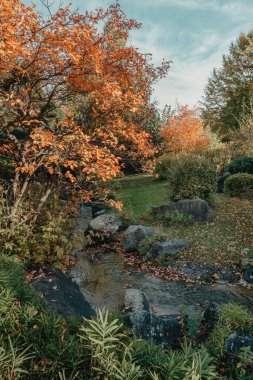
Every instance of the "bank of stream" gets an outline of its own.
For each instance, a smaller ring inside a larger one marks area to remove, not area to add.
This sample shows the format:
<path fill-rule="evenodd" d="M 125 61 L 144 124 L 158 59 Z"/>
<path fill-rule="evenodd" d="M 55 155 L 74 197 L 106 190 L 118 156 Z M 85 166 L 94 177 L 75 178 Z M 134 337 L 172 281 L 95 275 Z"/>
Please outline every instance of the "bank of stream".
<path fill-rule="evenodd" d="M 92 257 L 85 251 L 79 253 L 75 264 L 71 270 L 71 275 L 74 281 L 78 284 L 86 299 L 94 309 L 99 309 L 115 310 L 124 306 L 125 289 L 130 287 L 138 289 L 145 294 L 151 306 L 153 312 L 159 315 L 164 315 L 177 314 L 182 310 L 188 313 L 200 311 L 213 302 L 219 304 L 231 302 L 235 302 L 245 306 L 253 311 L 253 290 L 243 287 L 239 285 L 226 283 L 222 284 L 191 284 L 180 282 L 172 282 L 146 274 L 141 273 L 138 267 L 130 266 L 125 260 L 122 254 L 114 252 L 102 253 L 96 255 Z M 91 215 L 84 211 L 78 221 L 78 227 L 81 232 L 86 228 Z"/>

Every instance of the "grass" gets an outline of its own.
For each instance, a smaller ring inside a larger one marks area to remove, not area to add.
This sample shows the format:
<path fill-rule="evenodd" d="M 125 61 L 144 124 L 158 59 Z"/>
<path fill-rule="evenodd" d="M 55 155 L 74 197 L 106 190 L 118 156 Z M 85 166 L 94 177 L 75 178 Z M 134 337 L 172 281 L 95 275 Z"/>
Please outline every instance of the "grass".
<path fill-rule="evenodd" d="M 215 217 L 212 223 L 195 223 L 189 226 L 177 224 L 173 226 L 167 227 L 162 224 L 162 221 L 156 220 L 152 217 L 150 212 L 151 206 L 169 202 L 166 182 L 159 182 L 155 180 L 150 176 L 131 176 L 121 180 L 123 186 L 118 191 L 118 195 L 126 210 L 131 210 L 133 219 L 140 223 L 152 224 L 163 228 L 170 238 L 184 238 L 188 240 L 190 244 L 190 249 L 181 253 L 179 260 L 190 261 L 195 261 L 209 264 L 226 265 L 233 265 L 240 264 L 242 260 L 253 254 L 253 201 L 234 198 L 229 198 L 224 195 L 215 195 Z"/>
<path fill-rule="evenodd" d="M 151 206 L 169 202 L 169 199 L 167 189 L 167 182 L 160 182 L 154 179 L 154 177 L 150 175 L 133 175 L 131 176 L 127 176 L 121 179 L 117 180 L 117 185 L 119 186 L 118 195 L 119 200 L 121 201 L 126 208 L 133 210 L 135 216 L 138 218 L 149 214 Z"/>

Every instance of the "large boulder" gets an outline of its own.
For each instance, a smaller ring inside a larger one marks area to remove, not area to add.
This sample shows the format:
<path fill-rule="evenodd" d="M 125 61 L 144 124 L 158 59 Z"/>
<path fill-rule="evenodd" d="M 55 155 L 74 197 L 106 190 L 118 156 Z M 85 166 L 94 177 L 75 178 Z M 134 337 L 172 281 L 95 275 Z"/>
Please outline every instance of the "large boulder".
<path fill-rule="evenodd" d="M 172 210 L 180 212 L 182 214 L 191 216 L 195 223 L 196 222 L 208 222 L 212 220 L 213 218 L 213 212 L 210 208 L 207 202 L 202 199 L 181 199 L 183 200 L 173 203 L 171 203 L 171 208 Z"/>
<path fill-rule="evenodd" d="M 173 203 L 170 204 L 171 210 L 176 211 L 185 215 L 188 215 L 192 217 L 195 222 L 207 222 L 212 220 L 214 215 L 213 212 L 206 201 L 201 199 L 184 199 L 186 200 L 181 200 L 177 202 Z"/>
<path fill-rule="evenodd" d="M 137 336 L 146 339 L 150 339 L 151 335 L 150 327 L 151 323 L 151 317 L 150 308 L 147 300 L 144 294 L 139 291 L 140 290 L 134 289 L 127 289 L 125 296 L 125 311 L 129 318 L 133 330 Z"/>
<path fill-rule="evenodd" d="M 214 329 L 217 323 L 219 318 L 218 309 L 218 304 L 214 303 L 211 303 L 204 311 L 202 317 L 201 325 L 200 326 L 198 338 L 202 341 L 207 339 L 210 335 Z"/>
<path fill-rule="evenodd" d="M 148 302 L 144 294 L 140 291 L 136 289 L 127 289 L 125 297 L 125 310 L 130 322 L 132 328 L 136 335 L 144 339 L 151 339 L 158 344 L 162 344 L 167 347 L 178 345 L 179 340 L 183 338 L 185 331 L 185 325 L 186 319 L 182 321 L 182 317 L 178 315 L 158 316 L 151 313 Z"/>
<path fill-rule="evenodd" d="M 96 314 L 84 297 L 77 285 L 70 280 L 66 275 L 59 270 L 53 270 L 44 277 L 39 278 L 30 283 L 30 287 L 41 294 L 43 299 L 48 307 L 56 314 L 65 316 L 70 315 L 74 315 L 81 316 L 87 318 L 91 318 Z"/>
<path fill-rule="evenodd" d="M 153 214 L 153 215 L 157 216 L 166 214 L 167 212 L 171 211 L 171 203 L 167 204 L 165 204 L 156 206 L 152 206 L 151 209 L 151 210 Z"/>
<path fill-rule="evenodd" d="M 217 192 L 219 193 L 223 193 L 224 189 L 224 184 L 227 178 L 231 176 L 231 173 L 229 172 L 225 172 L 223 173 L 218 177 L 217 182 Z"/>
<path fill-rule="evenodd" d="M 166 258 L 170 256 L 172 256 L 177 253 L 183 249 L 185 249 L 189 248 L 189 244 L 186 240 L 182 239 L 171 239 L 167 240 L 161 241 L 156 241 L 152 243 L 149 250 L 148 255 L 151 259 L 161 259 Z"/>
<path fill-rule="evenodd" d="M 235 332 L 228 337 L 225 343 L 226 350 L 228 353 L 232 353 L 237 352 L 242 348 L 244 348 L 249 347 L 252 353 L 253 351 L 253 337 L 249 336 L 243 336 L 239 335 Z"/>
<path fill-rule="evenodd" d="M 214 214 L 206 201 L 201 199 L 185 199 L 177 202 L 174 202 L 167 204 L 152 207 L 152 213 L 155 215 L 163 215 L 169 212 L 178 212 L 182 214 L 191 216 L 195 222 L 207 222 L 212 220 Z"/>
<path fill-rule="evenodd" d="M 243 279 L 249 283 L 253 284 L 253 265 L 251 264 L 249 265 L 248 265 L 243 275 Z"/>
<path fill-rule="evenodd" d="M 141 225 L 130 225 L 124 234 L 124 247 L 126 252 L 129 252 L 137 250 L 139 246 L 140 242 L 146 238 L 153 236 L 155 232 L 154 228 L 150 227 L 146 227 Z"/>
<path fill-rule="evenodd" d="M 168 347 L 177 346 L 182 338 L 185 336 L 187 318 L 184 318 L 180 315 L 170 315 L 158 316 L 152 315 L 151 320 L 151 337 L 153 341 L 157 344 L 162 344 Z"/>
<path fill-rule="evenodd" d="M 119 230 L 122 225 L 122 223 L 120 219 L 114 214 L 104 214 L 96 217 L 90 221 L 89 226 L 90 230 L 106 233 L 115 233 Z"/>

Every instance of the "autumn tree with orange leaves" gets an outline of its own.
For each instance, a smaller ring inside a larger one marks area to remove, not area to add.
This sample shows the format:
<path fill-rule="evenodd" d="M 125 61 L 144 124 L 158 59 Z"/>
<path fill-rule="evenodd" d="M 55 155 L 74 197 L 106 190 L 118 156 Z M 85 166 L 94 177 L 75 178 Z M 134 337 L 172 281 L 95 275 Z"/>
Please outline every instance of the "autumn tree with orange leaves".
<path fill-rule="evenodd" d="M 105 10 L 101 9 L 83 15 L 72 11 L 70 7 L 60 8 L 46 19 L 33 8 L 27 7 L 19 0 L 1 0 L 0 11 L 0 153 L 14 168 L 10 196 L 11 201 L 10 214 L 12 226 L 17 221 L 18 211 L 28 192 L 32 193 L 35 182 L 41 183 L 42 191 L 30 218 L 30 223 L 35 223 L 37 217 L 54 188 L 60 185 L 77 197 L 89 202 L 97 191 L 105 198 L 109 190 L 105 188 L 102 195 L 102 183 L 116 176 L 121 171 L 121 158 L 126 152 L 134 157 L 148 158 L 153 155 L 154 149 L 149 139 L 149 135 L 141 129 L 140 124 L 135 122 L 143 107 L 149 103 L 153 82 L 165 75 L 169 66 L 168 62 L 162 63 L 161 67 L 154 67 L 150 61 L 135 49 L 120 41 L 128 41 L 130 30 L 141 27 L 136 21 L 128 19 L 121 9 L 118 3 Z M 105 25 L 101 32 L 101 24 Z"/>
<path fill-rule="evenodd" d="M 170 115 L 167 125 L 161 130 L 161 135 L 164 139 L 165 150 L 174 154 L 178 155 L 185 154 L 185 155 L 203 152 L 207 151 L 210 148 L 211 142 L 206 129 L 196 109 L 192 109 L 186 106 L 179 106 L 175 113 L 171 117 Z"/>

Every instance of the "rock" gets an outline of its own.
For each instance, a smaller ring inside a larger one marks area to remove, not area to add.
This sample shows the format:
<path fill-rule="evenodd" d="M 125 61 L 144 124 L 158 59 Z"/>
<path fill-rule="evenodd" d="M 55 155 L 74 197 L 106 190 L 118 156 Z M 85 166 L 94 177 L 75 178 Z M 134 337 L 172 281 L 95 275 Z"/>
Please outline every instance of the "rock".
<path fill-rule="evenodd" d="M 31 288 L 42 294 L 44 300 L 46 304 L 55 314 L 67 316 L 68 315 L 74 315 L 81 316 L 86 318 L 90 318 L 95 316 L 95 312 L 88 303 L 79 289 L 77 285 L 72 282 L 68 277 L 59 270 L 53 270 L 49 274 L 44 277 L 35 280 L 30 284 Z"/>
<path fill-rule="evenodd" d="M 177 202 L 173 203 L 170 204 L 171 210 L 180 212 L 181 213 L 185 215 L 190 215 L 196 223 L 197 222 L 207 222 L 212 220 L 213 218 L 214 213 L 213 212 L 206 201 L 201 199 L 184 199 L 186 200 L 181 200 Z"/>
<path fill-rule="evenodd" d="M 148 254 L 149 257 L 153 259 L 160 259 L 165 258 L 174 254 L 177 253 L 183 249 L 185 249 L 189 248 L 189 245 L 187 241 L 182 239 L 169 239 L 171 240 L 157 241 L 151 244 Z"/>
<path fill-rule="evenodd" d="M 107 212 L 107 210 L 106 209 L 102 209 L 102 210 L 97 211 L 94 216 L 95 217 L 106 214 Z"/>
<path fill-rule="evenodd" d="M 142 337 L 144 339 L 150 339 L 151 335 L 150 327 L 151 325 L 151 317 L 149 305 L 145 295 L 136 289 L 127 289 L 125 296 L 125 310 L 130 320 L 133 330 L 138 337 Z"/>
<path fill-rule="evenodd" d="M 241 336 L 234 332 L 228 337 L 225 343 L 226 351 L 229 353 L 233 353 L 239 351 L 241 348 L 248 347 L 250 348 L 251 352 L 253 352 L 253 337 L 247 336 Z"/>
<path fill-rule="evenodd" d="M 160 206 L 156 206 L 152 207 L 152 211 L 154 215 L 163 215 L 167 213 L 172 211 L 174 212 L 178 212 L 182 214 L 191 216 L 195 222 L 204 222 L 211 221 L 213 217 L 214 213 L 213 212 L 206 201 L 201 199 L 185 199 L 180 201 L 162 205 Z"/>
<path fill-rule="evenodd" d="M 98 216 L 90 221 L 89 226 L 90 229 L 96 231 L 108 233 L 115 233 L 119 230 L 122 225 L 121 221 L 116 215 L 112 214 L 104 214 L 99 216 Z"/>
<path fill-rule="evenodd" d="M 141 241 L 148 237 L 150 237 L 154 235 L 155 234 L 155 230 L 153 228 L 140 225 L 130 225 L 124 234 L 124 247 L 126 252 L 129 252 L 137 250 L 139 245 Z"/>
<path fill-rule="evenodd" d="M 185 333 L 185 327 L 187 319 L 182 319 L 181 315 L 158 316 L 152 315 L 151 320 L 151 337 L 153 341 L 157 344 L 162 344 L 168 347 L 178 345 L 179 341 L 184 337 Z"/>
<path fill-rule="evenodd" d="M 108 206 L 105 202 L 99 201 L 93 201 L 91 205 L 93 217 L 98 216 L 97 214 L 101 211 L 104 210 L 107 212 L 108 210 Z"/>
<path fill-rule="evenodd" d="M 230 283 L 234 282 L 238 282 L 239 275 L 235 273 L 238 272 L 238 269 L 231 267 L 223 267 L 219 268 L 206 264 L 195 262 L 189 262 L 183 263 L 179 262 L 173 262 L 173 268 L 178 272 L 184 275 L 189 278 L 196 280 L 207 282 L 213 281 L 211 282 L 222 283 L 224 284 L 228 282 Z"/>
<path fill-rule="evenodd" d="M 225 180 L 232 175 L 231 174 L 230 172 L 225 172 L 223 173 L 218 177 L 217 182 L 217 192 L 219 193 L 223 193 Z"/>
<path fill-rule="evenodd" d="M 152 205 L 151 210 L 153 214 L 154 215 L 163 215 L 170 211 L 171 211 L 171 202 L 170 204 L 166 204 L 157 206 L 153 206 Z"/>
<path fill-rule="evenodd" d="M 127 289 L 125 297 L 125 311 L 130 320 L 131 326 L 136 335 L 144 339 L 151 339 L 158 344 L 162 344 L 168 348 L 177 344 L 179 339 L 183 338 L 184 334 L 184 329 L 185 323 L 179 315 L 159 316 L 152 314 L 147 300 L 144 294 L 140 291 L 136 289 Z"/>
<path fill-rule="evenodd" d="M 248 265 L 243 275 L 243 279 L 249 283 L 253 284 L 253 267 L 252 265 Z"/>
<path fill-rule="evenodd" d="M 218 313 L 218 304 L 214 303 L 211 303 L 205 310 L 203 313 L 203 320 L 202 318 L 199 334 L 199 339 L 204 340 L 205 340 L 209 337 L 215 326 L 218 321 L 219 316 Z"/>
<path fill-rule="evenodd" d="M 75 233 L 76 233 L 81 236 L 87 231 L 90 220 L 92 220 L 92 209 L 89 205 L 82 202 L 80 203 L 80 208 L 79 215 L 76 222 L 76 229 Z"/>

